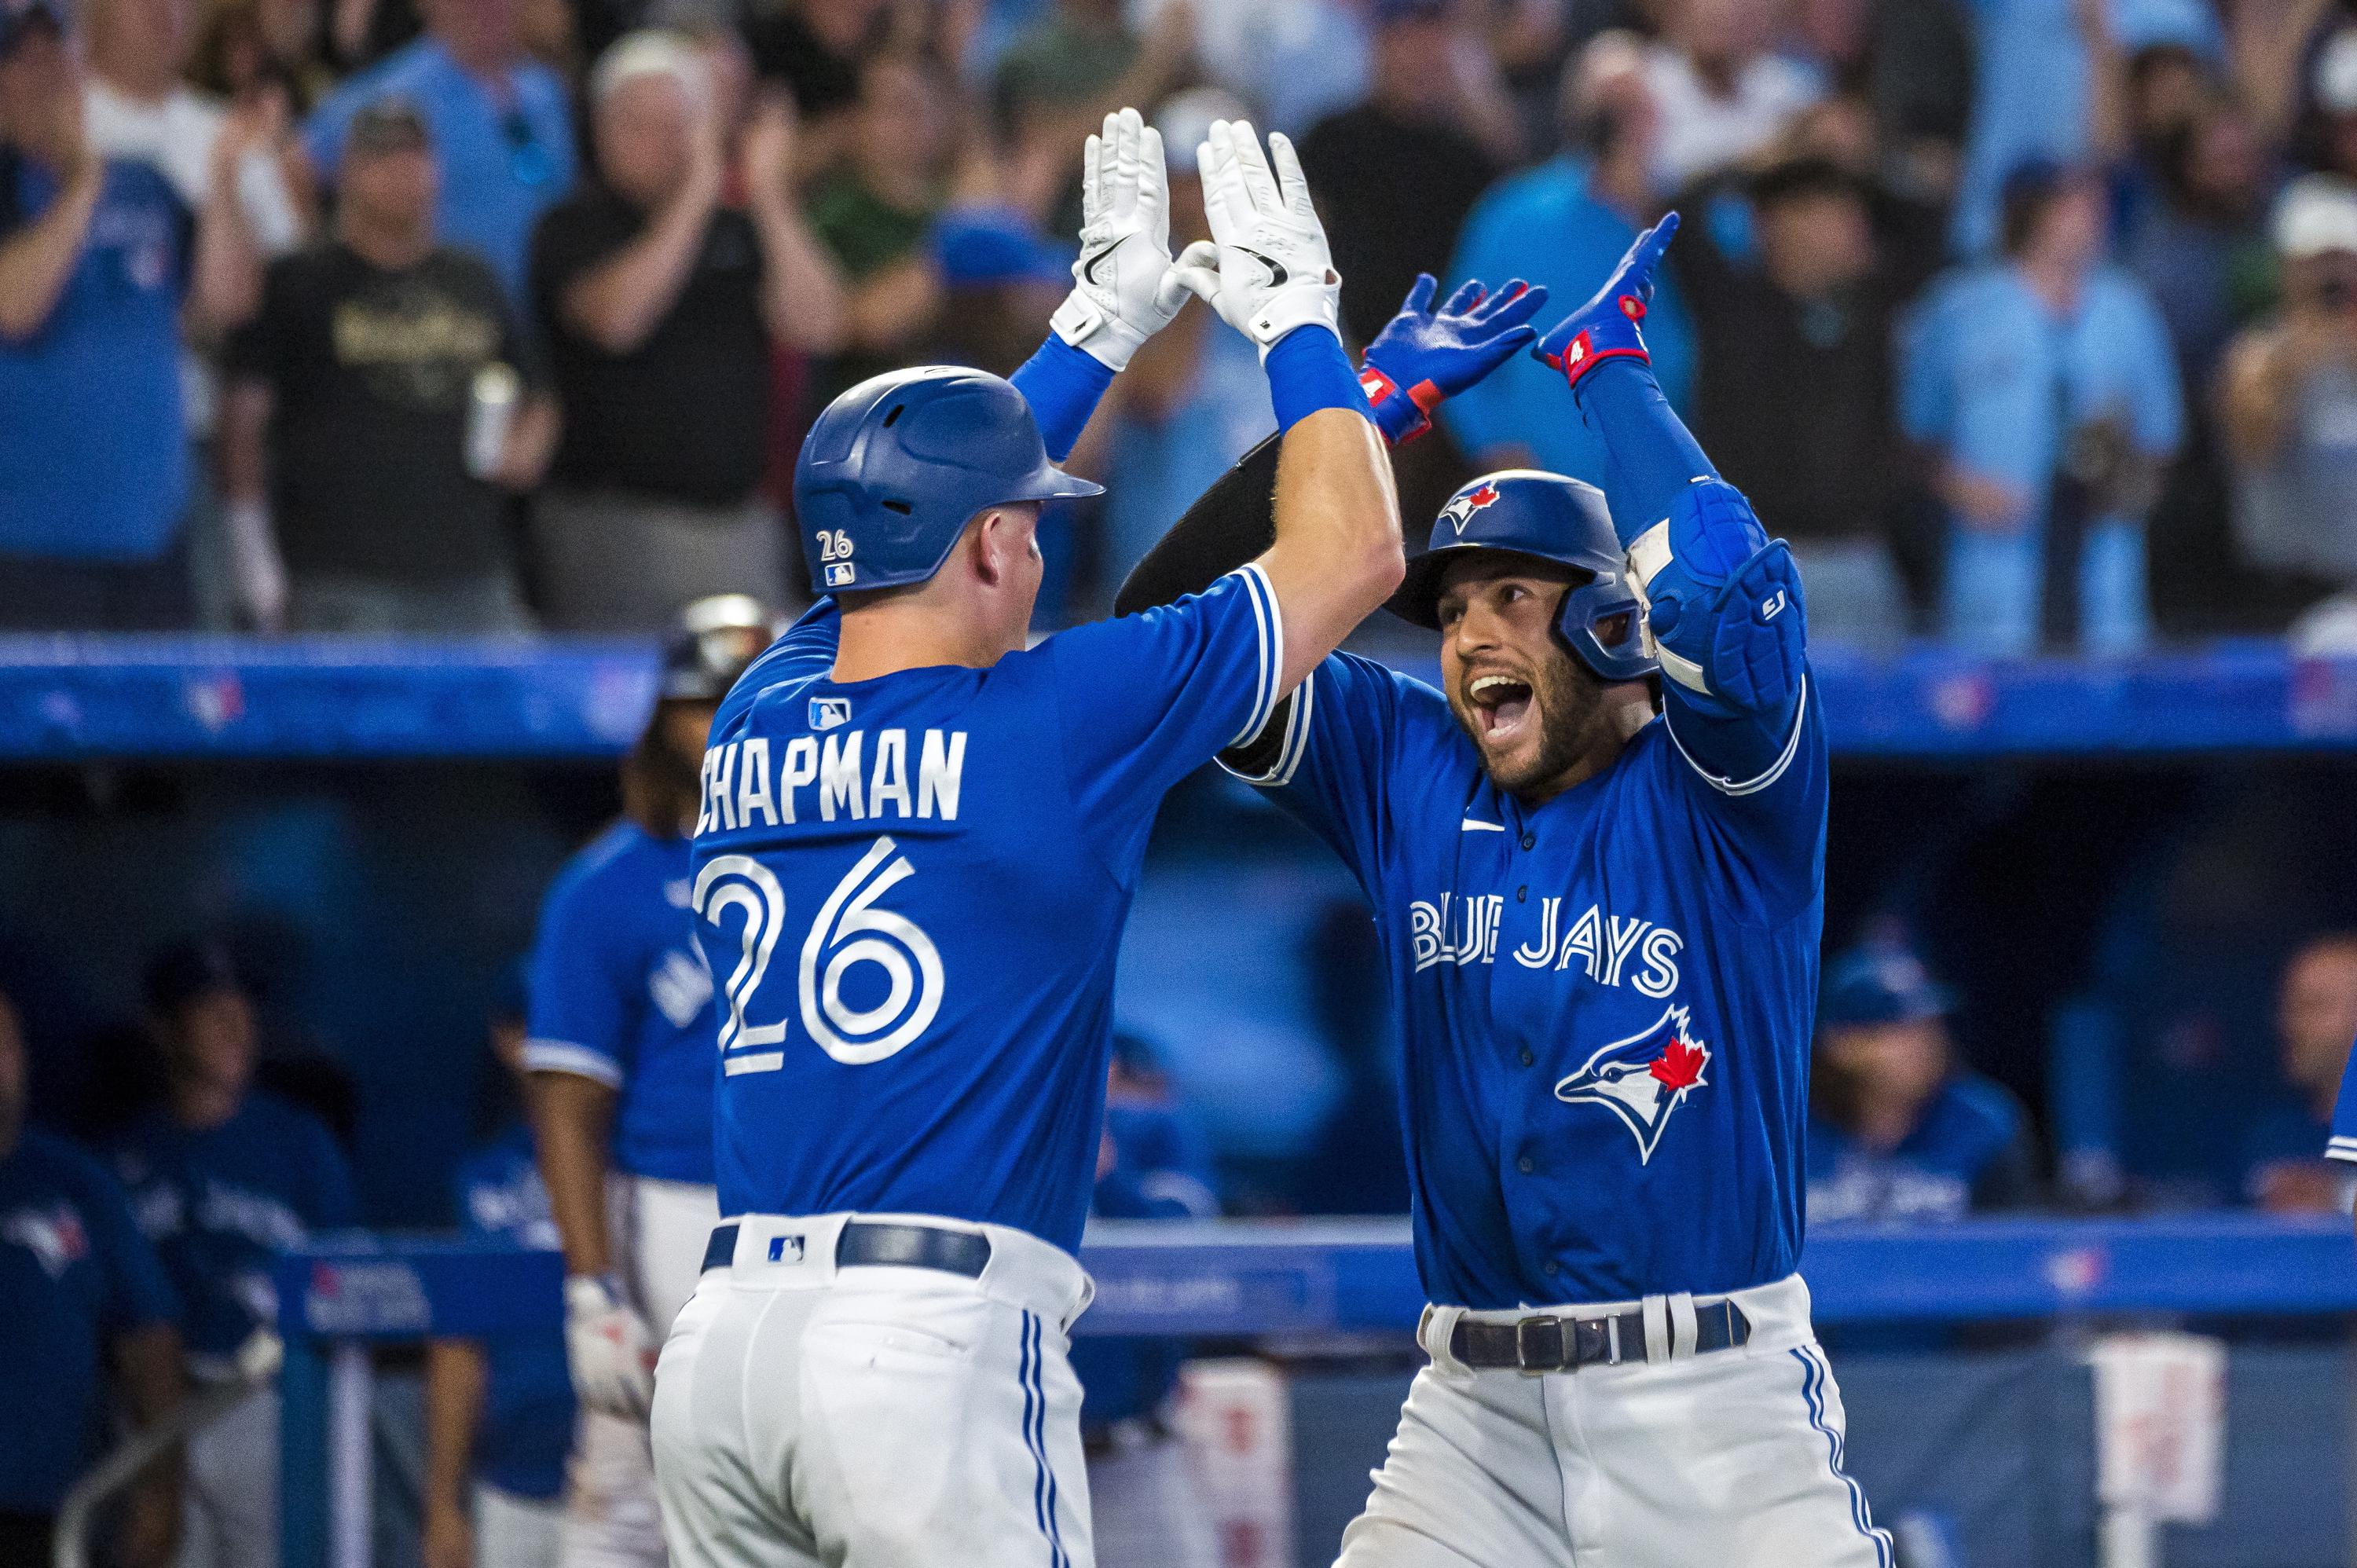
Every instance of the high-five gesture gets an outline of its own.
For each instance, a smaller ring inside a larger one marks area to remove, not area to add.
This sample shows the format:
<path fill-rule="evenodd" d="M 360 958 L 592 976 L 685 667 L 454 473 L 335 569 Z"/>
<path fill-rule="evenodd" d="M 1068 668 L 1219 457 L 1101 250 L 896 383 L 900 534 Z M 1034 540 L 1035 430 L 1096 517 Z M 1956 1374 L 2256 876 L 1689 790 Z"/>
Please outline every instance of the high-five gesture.
<path fill-rule="evenodd" d="M 1189 284 L 1232 326 L 1254 340 L 1265 356 L 1271 345 L 1299 326 L 1320 325 L 1338 332 L 1340 278 L 1331 264 L 1329 245 L 1292 145 L 1283 134 L 1271 134 L 1266 156 L 1249 122 L 1214 122 L 1200 154 L 1207 215 L 1217 249 L 1217 274 L 1191 265 L 1181 269 Z"/>
<path fill-rule="evenodd" d="M 1074 288 L 1050 319 L 1056 335 L 1116 371 L 1125 367 L 1137 347 L 1176 316 L 1189 290 L 1169 252 L 1169 215 L 1163 145 L 1158 131 L 1145 124 L 1134 108 L 1105 116 L 1101 134 L 1088 137 L 1084 157 L 1081 253 L 1073 266 Z M 1207 266 L 1214 256 L 1208 243 L 1189 248 L 1189 263 Z"/>

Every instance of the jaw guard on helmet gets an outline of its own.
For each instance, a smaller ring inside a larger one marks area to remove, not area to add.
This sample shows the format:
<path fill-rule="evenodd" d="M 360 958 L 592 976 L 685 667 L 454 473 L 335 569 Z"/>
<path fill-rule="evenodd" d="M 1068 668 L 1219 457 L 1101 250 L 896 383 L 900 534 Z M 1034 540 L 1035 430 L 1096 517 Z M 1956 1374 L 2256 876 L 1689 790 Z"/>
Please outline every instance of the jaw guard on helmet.
<path fill-rule="evenodd" d="M 797 459 L 793 500 L 814 596 L 924 582 L 939 570 L 972 517 L 994 505 L 1103 494 L 1103 487 L 1062 472 L 1049 458 L 1033 413 L 1020 392 L 1004 378 L 963 367 L 929 366 L 885 373 L 840 393 L 814 423 Z"/>
<path fill-rule="evenodd" d="M 1483 477 L 1460 489 L 1440 510 L 1426 551 L 1408 562 L 1406 575 L 1386 607 L 1415 624 L 1438 629 L 1437 606 L 1446 573 L 1468 551 L 1502 552 L 1577 568 L 1589 578 L 1567 589 L 1557 616 L 1556 635 L 1580 662 L 1601 680 L 1615 682 L 1639 680 L 1656 672 L 1657 662 L 1643 651 L 1643 612 L 1601 491 L 1581 481 L 1535 470 L 1507 470 Z"/>

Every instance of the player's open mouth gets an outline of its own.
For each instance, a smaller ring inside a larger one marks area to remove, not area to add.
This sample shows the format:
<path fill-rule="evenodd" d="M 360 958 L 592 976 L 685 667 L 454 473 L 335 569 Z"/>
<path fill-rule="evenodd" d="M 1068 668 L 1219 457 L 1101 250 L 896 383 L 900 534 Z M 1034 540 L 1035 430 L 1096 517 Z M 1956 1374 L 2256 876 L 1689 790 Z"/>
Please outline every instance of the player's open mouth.
<path fill-rule="evenodd" d="M 1467 699 L 1481 738 L 1491 743 L 1509 743 L 1518 736 L 1531 714 L 1533 693 L 1530 683 L 1507 676 L 1491 674 L 1477 677 L 1467 685 Z"/>

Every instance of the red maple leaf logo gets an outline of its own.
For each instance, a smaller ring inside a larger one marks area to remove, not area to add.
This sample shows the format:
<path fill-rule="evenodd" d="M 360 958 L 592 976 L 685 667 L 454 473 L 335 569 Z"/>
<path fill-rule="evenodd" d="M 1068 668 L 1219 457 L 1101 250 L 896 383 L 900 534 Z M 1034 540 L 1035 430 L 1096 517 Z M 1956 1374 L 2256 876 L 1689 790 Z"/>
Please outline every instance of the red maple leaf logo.
<path fill-rule="evenodd" d="M 1699 1082 L 1706 1059 L 1706 1052 L 1673 1035 L 1662 1057 L 1649 1064 L 1648 1072 L 1669 1090 L 1686 1090 Z"/>
<path fill-rule="evenodd" d="M 1496 501 L 1500 497 L 1495 486 L 1485 484 L 1480 488 L 1469 493 L 1463 498 L 1469 511 L 1483 508 Z"/>

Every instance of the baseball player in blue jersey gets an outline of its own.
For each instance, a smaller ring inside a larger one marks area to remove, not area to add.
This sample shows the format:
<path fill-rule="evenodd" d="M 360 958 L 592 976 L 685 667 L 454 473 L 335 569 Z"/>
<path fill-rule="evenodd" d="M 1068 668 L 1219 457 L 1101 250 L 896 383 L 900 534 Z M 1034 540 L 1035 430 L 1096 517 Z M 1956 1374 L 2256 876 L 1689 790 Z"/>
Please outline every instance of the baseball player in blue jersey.
<path fill-rule="evenodd" d="M 1011 381 L 945 366 L 878 376 L 842 394 L 817 421 L 798 462 L 795 503 L 822 602 L 740 679 L 714 723 L 693 860 L 698 928 L 723 993 L 716 1155 L 722 1210 L 705 1274 L 662 1353 L 654 1409 L 655 1450 L 673 1560 L 687 1568 L 830 1563 L 857 1568 L 1090 1568 L 1093 1559 L 1069 1329 L 1092 1293 L 1074 1254 L 1090 1201 L 1105 1093 L 1114 959 L 1157 802 L 1187 773 L 1263 726 L 1279 697 L 1395 587 L 1402 566 L 1389 471 L 1336 329 L 1339 279 L 1290 145 L 1221 121 L 1201 153 L 1212 239 L 1173 263 L 1159 137 L 1125 110 L 1089 143 L 1077 284 L 1039 351 Z M 1261 346 L 1283 439 L 1269 550 L 1178 605 L 1026 642 L 1042 566 L 1034 534 L 1041 502 L 1097 490 L 1055 467 L 1130 351 L 1174 316 L 1190 288 Z"/>
<path fill-rule="evenodd" d="M 1404 1112 L 1427 1353 L 1367 1508 L 1344 1536 L 1345 1568 L 1502 1568 L 1606 1562 L 1626 1568 L 1888 1566 L 1891 1547 L 1842 1468 L 1843 1406 L 1813 1332 L 1800 1277 L 1807 1079 L 1821 918 L 1827 762 L 1792 558 L 1712 469 L 1653 382 L 1640 327 L 1674 217 L 1640 239 L 1602 290 L 1533 349 L 1570 382 L 1564 417 L 1586 419 L 1609 454 L 1606 489 L 1534 471 L 1489 475 L 1451 499 L 1392 607 L 1441 633 L 1441 690 L 1344 654 L 1325 660 L 1256 738 L 1227 759 L 1338 850 L 1373 903 L 1406 1048 Z M 1139 573 L 1167 575 L 1189 548 L 1183 522 Z"/>
<path fill-rule="evenodd" d="M 566 1257 L 566 1355 L 582 1411 L 566 1496 L 564 1560 L 568 1568 L 635 1568 L 664 1561 L 646 1424 L 654 1352 L 696 1279 L 705 1239 L 717 1215 L 711 1173 L 715 1013 L 712 981 L 692 929 L 688 832 L 697 814 L 697 766 L 715 705 L 773 632 L 767 610 L 745 596 L 718 596 L 691 604 L 666 651 L 656 707 L 623 769 L 625 815 L 569 862 L 545 897 L 529 978 L 527 1067 L 537 1155 Z"/>

